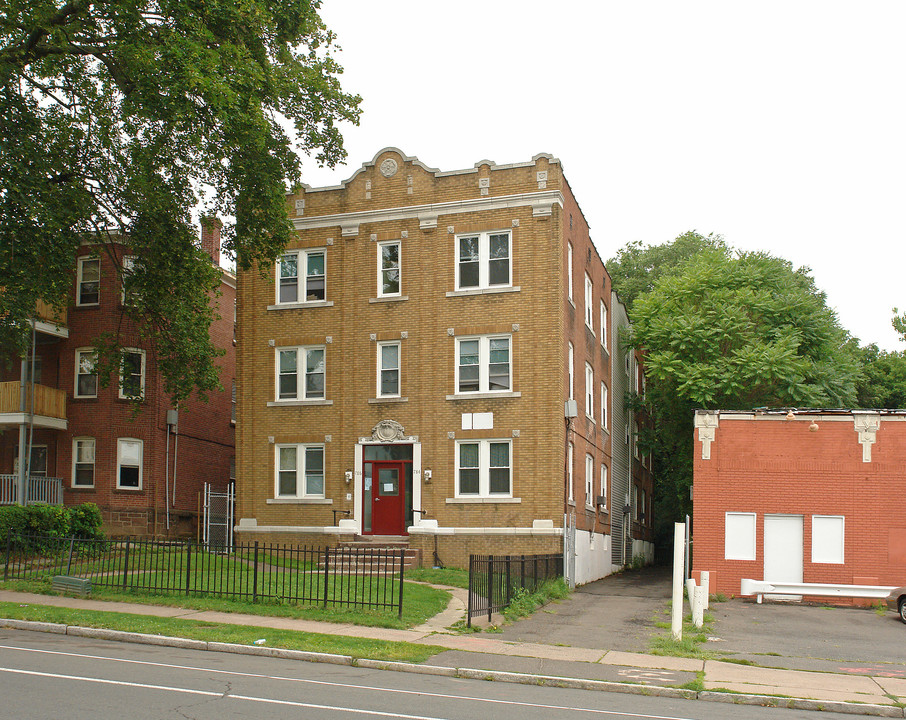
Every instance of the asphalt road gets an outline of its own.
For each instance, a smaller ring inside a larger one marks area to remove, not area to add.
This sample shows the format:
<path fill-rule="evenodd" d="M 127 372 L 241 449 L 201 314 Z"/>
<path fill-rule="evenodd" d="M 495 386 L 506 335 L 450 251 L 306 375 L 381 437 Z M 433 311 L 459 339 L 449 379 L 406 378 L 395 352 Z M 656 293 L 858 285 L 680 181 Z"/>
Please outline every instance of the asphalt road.
<path fill-rule="evenodd" d="M 716 720 L 726 718 L 742 720 L 813 718 L 808 712 L 490 682 L 372 670 L 250 656 L 108 642 L 92 639 L 0 629 L 0 676 L 3 716 L 20 720 L 144 719 L 221 720 L 250 717 L 334 720 L 353 718 L 400 718 L 404 720 L 462 720 L 488 717 L 527 720 L 574 720 L 578 717 L 636 720 Z M 851 716 L 822 712 L 822 720 L 842 720 Z"/>

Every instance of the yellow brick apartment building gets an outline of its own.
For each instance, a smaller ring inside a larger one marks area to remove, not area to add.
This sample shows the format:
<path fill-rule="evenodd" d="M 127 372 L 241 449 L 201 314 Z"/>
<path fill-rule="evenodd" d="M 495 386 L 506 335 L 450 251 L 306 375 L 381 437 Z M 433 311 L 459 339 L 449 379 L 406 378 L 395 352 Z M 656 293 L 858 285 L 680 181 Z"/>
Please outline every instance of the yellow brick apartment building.
<path fill-rule="evenodd" d="M 642 371 L 632 351 L 620 347 L 619 326 L 629 323 L 591 238 L 587 224 L 555 157 L 541 153 L 528 162 L 501 165 L 485 160 L 466 170 L 438 171 L 394 148 L 385 148 L 338 187 L 304 188 L 287 199 L 297 234 L 273 268 L 244 272 L 239 277 L 237 357 L 237 537 L 318 546 L 393 536 L 422 551 L 423 562 L 465 567 L 470 553 L 515 554 L 571 550 L 572 576 L 582 583 L 605 575 L 640 555 L 651 558 L 651 475 L 646 460 L 634 448 L 636 424 L 622 402 L 627 391 L 638 389 Z"/>

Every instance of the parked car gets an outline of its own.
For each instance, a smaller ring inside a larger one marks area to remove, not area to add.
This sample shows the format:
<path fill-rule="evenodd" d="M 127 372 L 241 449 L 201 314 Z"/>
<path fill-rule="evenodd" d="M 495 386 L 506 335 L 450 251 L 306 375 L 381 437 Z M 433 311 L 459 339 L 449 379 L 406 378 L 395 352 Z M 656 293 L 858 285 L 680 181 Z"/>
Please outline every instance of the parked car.
<path fill-rule="evenodd" d="M 901 620 L 906 624 L 906 586 L 894 588 L 888 596 L 886 602 L 888 608 L 898 613 Z"/>

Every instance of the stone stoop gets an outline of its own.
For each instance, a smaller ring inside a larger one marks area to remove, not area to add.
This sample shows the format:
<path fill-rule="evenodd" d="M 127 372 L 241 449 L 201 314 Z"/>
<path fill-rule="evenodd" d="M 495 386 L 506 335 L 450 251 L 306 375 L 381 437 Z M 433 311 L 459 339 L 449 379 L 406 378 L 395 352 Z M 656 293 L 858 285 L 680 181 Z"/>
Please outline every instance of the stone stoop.
<path fill-rule="evenodd" d="M 398 571 L 398 550 L 404 550 L 403 564 L 404 570 L 420 567 L 421 561 L 421 549 L 411 548 L 407 539 L 399 536 L 357 536 L 350 540 L 341 541 L 336 548 L 342 552 L 338 555 L 330 554 L 330 569 L 341 572 L 352 573 L 360 573 Z"/>

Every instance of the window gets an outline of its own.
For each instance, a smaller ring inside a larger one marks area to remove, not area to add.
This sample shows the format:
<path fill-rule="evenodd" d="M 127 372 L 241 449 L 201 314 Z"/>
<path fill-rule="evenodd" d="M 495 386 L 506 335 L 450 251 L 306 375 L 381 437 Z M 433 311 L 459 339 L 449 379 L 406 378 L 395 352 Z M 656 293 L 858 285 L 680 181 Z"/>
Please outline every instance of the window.
<path fill-rule="evenodd" d="M 601 401 L 601 427 L 606 430 L 607 427 L 607 402 L 608 392 L 605 384 L 602 380 L 600 389 Z"/>
<path fill-rule="evenodd" d="M 401 292 L 400 241 L 378 243 L 378 276 L 377 281 L 378 297 L 399 296 Z"/>
<path fill-rule="evenodd" d="M 123 352 L 121 359 L 121 374 L 119 394 L 120 399 L 134 399 L 143 397 L 145 380 L 145 352 L 140 350 L 128 349 Z"/>
<path fill-rule="evenodd" d="M 461 290 L 511 286 L 511 274 L 510 231 L 486 232 L 457 237 L 457 266 L 456 289 Z"/>
<path fill-rule="evenodd" d="M 324 471 L 324 445 L 310 445 L 294 444 L 292 445 L 276 445 L 276 461 L 275 498 L 323 498 L 325 494 Z"/>
<path fill-rule="evenodd" d="M 72 482 L 72 487 L 94 487 L 94 475 L 96 442 L 94 438 L 73 438 L 73 459 Z"/>
<path fill-rule="evenodd" d="M 585 410 L 586 416 L 590 419 L 594 420 L 594 399 L 593 395 L 594 383 L 594 372 L 592 366 L 586 362 L 585 369 Z"/>
<path fill-rule="evenodd" d="M 567 243 L 567 266 L 566 270 L 567 274 L 567 287 L 568 297 L 571 301 L 573 298 L 573 247 L 571 243 Z"/>
<path fill-rule="evenodd" d="M 117 489 L 142 489 L 143 442 L 137 439 L 119 438 L 118 443 L 117 460 Z"/>
<path fill-rule="evenodd" d="M 77 305 L 98 305 L 99 303 L 100 259 L 85 257 L 78 260 L 78 272 Z"/>
<path fill-rule="evenodd" d="M 573 471 L 574 447 L 573 443 L 569 442 L 567 449 L 567 474 L 568 496 L 569 503 L 574 503 Z"/>
<path fill-rule="evenodd" d="M 377 393 L 377 397 L 400 397 L 400 343 L 396 342 L 378 343 Z"/>
<path fill-rule="evenodd" d="M 600 494 L 603 499 L 602 506 L 606 509 L 607 501 L 607 488 L 608 470 L 606 465 L 602 464 L 601 467 L 600 490 Z"/>
<path fill-rule="evenodd" d="M 586 454 L 585 465 L 585 504 L 590 507 L 594 505 L 594 459 L 590 454 Z"/>
<path fill-rule="evenodd" d="M 725 516 L 725 559 L 746 560 L 756 560 L 756 515 L 752 513 L 745 513 L 727 512 Z"/>
<path fill-rule="evenodd" d="M 572 343 L 568 343 L 568 398 L 572 400 L 574 397 L 574 347 Z"/>
<path fill-rule="evenodd" d="M 133 274 L 135 270 L 137 260 L 135 256 L 123 256 L 122 261 L 121 281 L 122 283 L 121 302 L 126 305 L 135 299 L 135 291 L 130 288 L 127 293 L 127 287 L 130 283 L 130 278 Z"/>
<path fill-rule="evenodd" d="M 607 307 L 602 299 L 599 304 L 599 312 L 600 316 L 599 320 L 600 328 L 600 341 L 602 346 L 606 348 L 606 340 L 607 334 L 606 330 L 607 324 Z"/>
<path fill-rule="evenodd" d="M 812 520 L 812 545 L 811 562 L 816 563 L 825 563 L 840 564 L 844 563 L 844 532 L 845 520 L 844 516 L 825 516 L 813 515 Z"/>
<path fill-rule="evenodd" d="M 456 381 L 457 393 L 500 392 L 511 390 L 510 347 L 510 336 L 480 336 L 478 337 L 457 339 L 457 374 Z"/>
<path fill-rule="evenodd" d="M 585 277 L 585 322 L 587 327 L 594 333 L 593 320 L 593 285 L 591 279 L 586 272 Z"/>
<path fill-rule="evenodd" d="M 457 443 L 457 496 L 464 497 L 474 496 L 479 497 L 511 497 L 511 442 L 502 440 L 482 440 Z"/>
<path fill-rule="evenodd" d="M 634 418 L 632 421 L 632 436 L 633 454 L 636 459 L 640 458 L 638 443 L 638 427 L 637 423 Z"/>
<path fill-rule="evenodd" d="M 278 292 L 278 303 L 312 302 L 325 300 L 325 250 L 305 250 L 285 254 L 278 263 L 277 273 L 279 281 Z M 300 277 L 300 268 L 302 272 Z"/>
<path fill-rule="evenodd" d="M 76 350 L 75 354 L 76 372 L 75 389 L 74 396 L 77 398 L 97 397 L 97 390 L 98 380 L 96 372 L 96 367 L 97 357 L 93 348 Z"/>
<path fill-rule="evenodd" d="M 43 364 L 41 355 L 36 355 L 33 360 L 30 356 L 26 361 L 26 374 L 27 382 L 32 382 L 36 384 L 41 384 L 42 380 L 42 368 Z"/>
<path fill-rule="evenodd" d="M 277 400 L 317 400 L 325 398 L 325 347 L 300 347 L 298 348 L 277 348 Z"/>
<path fill-rule="evenodd" d="M 235 425 L 237 418 L 237 390 L 236 381 L 234 378 L 231 383 L 231 422 Z"/>
<path fill-rule="evenodd" d="M 29 456 L 30 460 L 25 472 L 29 476 L 38 476 L 43 477 L 47 475 L 48 449 L 46 445 L 32 445 Z M 13 445 L 13 474 L 18 474 L 19 466 L 19 450 L 18 445 Z"/>

